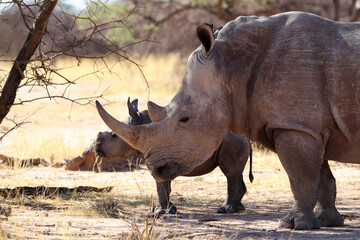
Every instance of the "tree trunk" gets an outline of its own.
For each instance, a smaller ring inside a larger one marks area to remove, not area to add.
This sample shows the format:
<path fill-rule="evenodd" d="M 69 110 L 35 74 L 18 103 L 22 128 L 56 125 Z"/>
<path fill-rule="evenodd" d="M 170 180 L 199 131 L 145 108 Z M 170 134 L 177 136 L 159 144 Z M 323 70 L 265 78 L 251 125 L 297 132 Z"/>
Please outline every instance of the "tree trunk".
<path fill-rule="evenodd" d="M 1 93 L 0 100 L 0 124 L 9 112 L 15 100 L 17 90 L 21 82 L 24 77 L 24 71 L 28 63 L 41 41 L 44 34 L 45 34 L 48 21 L 57 3 L 57 0 L 44 0 L 44 2 L 40 9 L 42 9 L 39 15 L 36 19 L 32 29 L 30 31 L 27 38 L 16 59 L 11 69 L 7 79 Z"/>

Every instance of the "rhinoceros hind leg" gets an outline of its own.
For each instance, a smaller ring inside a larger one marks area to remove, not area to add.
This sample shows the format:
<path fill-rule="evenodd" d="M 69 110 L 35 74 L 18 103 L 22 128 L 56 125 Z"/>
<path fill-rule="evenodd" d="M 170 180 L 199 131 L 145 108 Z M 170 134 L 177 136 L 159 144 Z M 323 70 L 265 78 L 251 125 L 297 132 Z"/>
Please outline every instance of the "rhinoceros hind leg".
<path fill-rule="evenodd" d="M 221 170 L 227 178 L 227 196 L 225 201 L 220 208 L 215 211 L 218 213 L 232 213 L 241 212 L 245 210 L 245 208 L 241 202 L 241 201 L 247 190 L 243 178 L 242 174 L 248 158 L 250 149 L 250 145 L 248 143 L 248 139 L 244 144 L 240 144 L 240 147 L 230 148 L 231 144 L 225 144 L 224 140 L 223 150 L 220 154 L 219 159 L 219 166 Z"/>
<path fill-rule="evenodd" d="M 336 191 L 336 183 L 332 173 L 328 164 L 329 163 L 325 159 L 321 167 L 321 179 L 320 192 L 316 207 L 314 211 L 322 226 L 330 227 L 333 226 L 341 226 L 345 223 L 342 217 L 335 207 Z"/>
<path fill-rule="evenodd" d="M 315 214 L 323 227 L 342 226 L 344 225 L 344 221 L 342 217 L 335 207 L 334 209 L 317 209 L 315 210 Z"/>
<path fill-rule="evenodd" d="M 299 230 L 315 229 L 319 229 L 321 226 L 319 221 L 316 217 L 312 211 L 305 214 L 303 213 L 299 213 L 299 211 L 294 207 L 285 217 L 279 220 L 278 224 L 278 228 L 287 228 Z"/>
<path fill-rule="evenodd" d="M 294 202 L 293 207 L 287 215 L 279 221 L 278 227 L 282 228 L 305 229 L 317 229 L 321 227 L 320 223 L 313 211 L 319 196 L 320 188 L 320 175 L 323 156 L 325 151 L 321 136 L 317 137 L 302 131 L 276 129 L 274 133 L 275 148 L 278 155 L 283 166 L 286 171 L 290 181 L 291 188 L 294 198 Z"/>
<path fill-rule="evenodd" d="M 224 204 L 216 210 L 216 213 L 231 213 L 242 212 L 246 209 L 245 208 L 241 203 L 239 203 L 236 205 Z"/>
<path fill-rule="evenodd" d="M 231 176 L 227 175 L 228 183 L 228 195 L 225 202 L 223 203 L 221 207 L 216 210 L 216 213 L 234 213 L 241 212 L 245 210 L 245 208 L 241 202 L 242 198 L 246 192 L 246 187 L 243 181 L 242 176 L 242 172 L 238 173 L 240 174 L 235 174 L 235 176 Z"/>

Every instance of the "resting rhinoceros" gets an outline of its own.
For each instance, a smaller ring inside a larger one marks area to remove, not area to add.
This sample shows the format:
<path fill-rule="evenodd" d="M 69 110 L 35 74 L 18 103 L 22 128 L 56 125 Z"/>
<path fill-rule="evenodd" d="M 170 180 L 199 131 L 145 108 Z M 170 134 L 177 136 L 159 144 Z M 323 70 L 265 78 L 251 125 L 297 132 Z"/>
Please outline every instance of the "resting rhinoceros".
<path fill-rule="evenodd" d="M 243 136 L 236 136 L 229 132 L 218 149 L 214 152 L 210 158 L 184 176 L 198 176 L 206 174 L 212 171 L 218 166 L 227 178 L 227 197 L 224 203 L 216 211 L 219 213 L 231 213 L 238 212 L 245 209 L 241 202 L 242 198 L 246 192 L 246 188 L 242 174 L 248 158 L 250 156 L 250 170 L 249 177 L 251 182 L 253 180 L 252 171 L 252 149 L 249 140 Z M 102 157 L 112 158 L 112 157 L 132 154 L 141 157 L 141 153 L 134 149 L 114 133 L 108 131 L 99 133 L 95 142 L 95 148 L 98 155 Z M 160 215 L 168 212 L 172 214 L 176 213 L 176 207 L 170 202 L 171 184 L 171 180 L 167 181 L 156 181 L 159 206 L 156 207 L 155 214 Z M 151 123 L 147 110 L 140 112 L 138 110 L 138 103 L 137 99 L 131 102 L 128 98 L 128 106 L 129 116 L 126 120 L 127 124 L 132 125 L 138 125 Z"/>
<path fill-rule="evenodd" d="M 119 150 L 106 149 L 108 156 L 104 156 L 96 152 L 96 146 L 103 141 L 108 143 L 110 138 L 114 140 L 116 135 L 111 132 L 99 132 L 96 139 L 89 147 L 84 150 L 82 154 L 70 160 L 66 160 L 65 170 L 87 171 L 91 171 L 100 172 L 106 171 L 110 172 L 115 171 L 122 171 L 134 168 L 140 167 L 138 159 L 139 152 L 132 148 L 135 151 L 127 151 L 126 154 L 116 154 Z M 105 147 L 111 144 L 104 144 Z"/>
<path fill-rule="evenodd" d="M 133 126 L 121 122 L 112 117 L 97 103 L 98 110 L 105 123 L 117 134 L 135 148 L 143 152 L 148 166 L 159 181 L 169 180 L 179 175 L 185 175 L 208 159 L 221 142 L 229 130 L 238 135 L 246 135 L 250 140 L 258 142 L 277 153 L 288 175 L 294 199 L 294 205 L 288 214 L 279 221 L 279 227 L 302 229 L 311 229 L 326 226 L 343 225 L 343 219 L 335 207 L 336 183 L 328 164 L 328 160 L 360 164 L 360 23 L 345 23 L 332 21 L 312 14 L 300 12 L 290 12 L 267 17 L 240 17 L 226 24 L 215 39 L 210 26 L 205 24 L 197 28 L 197 35 L 202 45 L 190 55 L 181 87 L 167 107 L 160 107 L 149 100 L 148 109 L 152 123 L 147 125 Z"/>

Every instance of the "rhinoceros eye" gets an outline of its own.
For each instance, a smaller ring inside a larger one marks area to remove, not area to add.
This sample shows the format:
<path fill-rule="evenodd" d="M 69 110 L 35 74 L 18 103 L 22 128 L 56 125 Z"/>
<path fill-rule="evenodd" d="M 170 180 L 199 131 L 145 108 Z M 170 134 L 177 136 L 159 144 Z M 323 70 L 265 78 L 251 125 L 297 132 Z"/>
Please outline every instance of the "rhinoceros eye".
<path fill-rule="evenodd" d="M 179 120 L 181 123 L 185 123 L 189 121 L 189 117 L 183 117 Z"/>
<path fill-rule="evenodd" d="M 189 127 L 191 122 L 189 117 L 188 116 L 185 116 L 181 117 L 178 121 L 178 125 L 180 128 L 184 128 L 183 129 L 188 127 L 188 125 Z"/>

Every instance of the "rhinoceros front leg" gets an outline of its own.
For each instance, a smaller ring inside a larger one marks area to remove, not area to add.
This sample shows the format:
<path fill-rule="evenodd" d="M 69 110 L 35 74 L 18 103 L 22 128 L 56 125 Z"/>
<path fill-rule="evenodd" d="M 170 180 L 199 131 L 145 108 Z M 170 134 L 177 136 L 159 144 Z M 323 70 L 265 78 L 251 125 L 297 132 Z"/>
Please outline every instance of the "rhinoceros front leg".
<path fill-rule="evenodd" d="M 320 220 L 321 226 L 341 226 L 345 223 L 342 217 L 335 207 L 336 191 L 336 183 L 327 161 L 325 159 L 321 167 L 321 174 L 320 179 L 321 181 L 319 197 L 314 211 L 316 216 Z"/>
<path fill-rule="evenodd" d="M 158 200 L 158 204 L 159 205 L 154 208 L 154 214 L 157 218 L 158 217 L 166 213 L 173 214 L 175 214 L 177 211 L 176 207 L 170 201 L 171 185 L 171 181 L 166 181 L 168 182 L 156 182 L 157 188 Z"/>
<path fill-rule="evenodd" d="M 278 227 L 282 228 L 301 229 L 317 229 L 321 226 L 319 221 L 313 211 L 319 195 L 320 187 L 320 171 L 324 152 L 324 148 L 321 140 L 317 140 L 309 134 L 300 131 L 284 130 L 280 130 L 276 129 L 274 133 L 275 148 L 280 160 L 288 175 L 290 182 L 291 188 L 294 198 L 294 203 L 292 208 L 288 214 L 279 221 Z"/>

